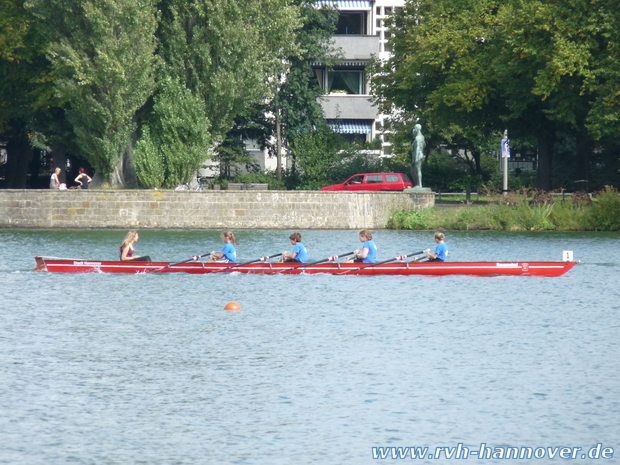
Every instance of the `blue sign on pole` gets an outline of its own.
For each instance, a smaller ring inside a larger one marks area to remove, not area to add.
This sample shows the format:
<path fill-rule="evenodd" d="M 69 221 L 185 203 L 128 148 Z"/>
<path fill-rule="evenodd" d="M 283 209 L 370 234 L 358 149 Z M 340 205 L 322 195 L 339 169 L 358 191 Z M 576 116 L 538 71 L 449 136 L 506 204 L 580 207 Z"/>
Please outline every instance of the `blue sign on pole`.
<path fill-rule="evenodd" d="M 510 158 L 510 149 L 509 142 L 510 144 L 510 139 L 505 139 L 505 138 L 501 140 L 501 157 L 504 158 Z"/>

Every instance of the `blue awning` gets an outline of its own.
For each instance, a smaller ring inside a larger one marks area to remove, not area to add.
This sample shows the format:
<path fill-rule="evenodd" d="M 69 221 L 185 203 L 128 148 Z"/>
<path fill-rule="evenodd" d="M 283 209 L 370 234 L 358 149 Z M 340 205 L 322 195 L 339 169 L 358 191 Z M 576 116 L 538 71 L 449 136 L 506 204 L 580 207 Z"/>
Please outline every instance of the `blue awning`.
<path fill-rule="evenodd" d="M 351 10 L 367 10 L 372 9 L 372 1 L 354 0 L 324 0 L 319 2 L 319 6 L 330 6 L 336 8 L 340 10 L 346 9 Z"/>
<path fill-rule="evenodd" d="M 337 62 L 335 66 L 340 67 L 357 67 L 355 68 L 363 67 L 367 66 L 368 62 L 368 60 L 363 61 L 345 60 L 346 61 Z M 314 67 L 324 66 L 323 65 L 323 63 L 319 62 L 311 62 L 310 65 Z"/>
<path fill-rule="evenodd" d="M 371 134 L 373 120 L 344 119 L 342 120 L 327 120 L 328 124 L 334 132 L 338 133 L 349 134 Z"/>

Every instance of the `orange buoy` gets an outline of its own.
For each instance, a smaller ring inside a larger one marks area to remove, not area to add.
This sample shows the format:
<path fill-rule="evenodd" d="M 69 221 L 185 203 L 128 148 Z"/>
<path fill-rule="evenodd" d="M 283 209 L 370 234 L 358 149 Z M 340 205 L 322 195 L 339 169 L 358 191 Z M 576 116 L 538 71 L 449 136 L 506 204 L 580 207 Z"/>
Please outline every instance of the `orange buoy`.
<path fill-rule="evenodd" d="M 234 302 L 230 302 L 225 305 L 224 310 L 235 311 L 237 311 L 241 309 L 241 307 L 238 303 Z"/>

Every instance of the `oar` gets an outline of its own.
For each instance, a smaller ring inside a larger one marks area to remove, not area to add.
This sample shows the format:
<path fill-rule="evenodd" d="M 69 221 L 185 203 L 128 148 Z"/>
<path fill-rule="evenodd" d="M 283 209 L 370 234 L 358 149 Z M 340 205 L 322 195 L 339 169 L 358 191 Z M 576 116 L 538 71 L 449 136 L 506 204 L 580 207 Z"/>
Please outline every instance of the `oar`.
<path fill-rule="evenodd" d="M 353 252 L 355 251 L 347 253 L 328 257 L 322 260 L 317 261 L 305 264 L 303 264 L 293 267 L 282 270 L 277 270 L 277 272 L 283 272 L 314 265 L 329 261 L 334 261 L 339 258 L 344 257 L 351 255 L 352 255 L 356 252 Z"/>
<path fill-rule="evenodd" d="M 212 253 L 208 253 L 197 256 L 194 256 L 189 259 L 182 261 L 166 265 L 166 266 L 150 271 L 152 272 L 159 272 L 165 269 L 171 268 L 171 267 L 189 262 L 198 260 L 211 254 Z"/>
<path fill-rule="evenodd" d="M 337 274 L 346 274 L 348 273 L 366 268 L 384 264 L 399 260 L 403 260 L 407 258 L 425 253 L 425 251 L 421 251 L 419 252 L 413 253 L 405 255 L 398 256 L 392 259 L 387 260 L 379 262 L 368 264 L 367 265 L 355 268 L 339 273 Z"/>
<path fill-rule="evenodd" d="M 266 261 L 273 258 L 278 257 L 282 255 L 282 253 L 278 253 L 280 254 L 275 254 L 270 256 L 262 257 L 258 259 L 251 261 L 243 263 L 236 264 L 222 269 L 212 271 L 215 272 L 221 272 L 226 271 L 230 269 L 247 265 L 252 264 L 258 262 Z"/>

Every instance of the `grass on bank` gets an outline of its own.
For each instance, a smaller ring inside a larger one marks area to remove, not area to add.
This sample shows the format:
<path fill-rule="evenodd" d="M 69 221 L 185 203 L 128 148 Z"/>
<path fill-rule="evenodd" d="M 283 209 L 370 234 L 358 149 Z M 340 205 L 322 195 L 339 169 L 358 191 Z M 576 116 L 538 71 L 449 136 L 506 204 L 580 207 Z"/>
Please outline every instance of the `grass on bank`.
<path fill-rule="evenodd" d="M 620 198 L 616 189 L 607 186 L 603 191 L 596 193 L 591 200 L 588 195 L 575 195 L 571 198 L 556 200 L 548 193 L 538 191 L 532 196 L 525 193 L 510 193 L 506 196 L 498 195 L 494 202 L 486 205 L 457 208 L 441 208 L 437 207 L 420 211 L 396 211 L 388 222 L 387 227 L 391 229 L 434 230 L 486 230 L 509 231 L 620 231 Z"/>

